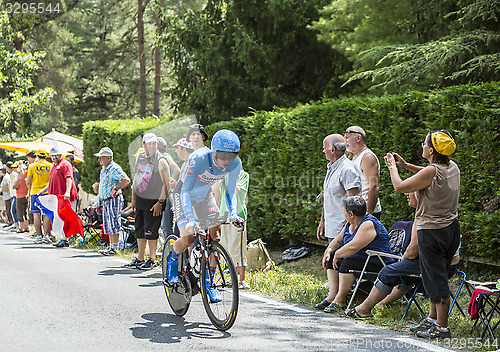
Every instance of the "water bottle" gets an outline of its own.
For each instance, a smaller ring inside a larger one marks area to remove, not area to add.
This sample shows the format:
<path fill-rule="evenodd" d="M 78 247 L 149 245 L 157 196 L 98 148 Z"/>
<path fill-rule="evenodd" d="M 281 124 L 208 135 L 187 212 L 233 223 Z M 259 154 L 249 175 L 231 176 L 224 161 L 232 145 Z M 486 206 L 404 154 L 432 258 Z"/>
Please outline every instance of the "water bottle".
<path fill-rule="evenodd" d="M 203 255 L 201 252 L 201 248 L 200 243 L 193 248 L 193 249 L 191 253 L 190 260 L 191 271 L 196 278 L 199 279 L 201 272 L 201 260 Z"/>

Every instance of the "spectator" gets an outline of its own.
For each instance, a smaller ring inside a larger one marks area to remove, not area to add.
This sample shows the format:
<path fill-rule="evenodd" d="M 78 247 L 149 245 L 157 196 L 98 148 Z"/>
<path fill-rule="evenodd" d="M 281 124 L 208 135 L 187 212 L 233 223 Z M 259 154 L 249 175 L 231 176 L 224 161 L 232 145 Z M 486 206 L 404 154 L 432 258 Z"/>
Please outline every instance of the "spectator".
<path fill-rule="evenodd" d="M 377 156 L 366 146 L 366 133 L 360 126 L 351 126 L 344 132 L 344 136 L 348 150 L 353 154 L 352 160 L 361 172 L 361 178 L 362 188 L 361 195 L 367 203 L 367 211 L 378 219 L 380 219 L 382 209 L 380 204 L 379 195 L 379 185 L 380 165 Z"/>
<path fill-rule="evenodd" d="M 355 280 L 354 274 L 350 273 L 350 270 L 357 270 L 361 271 L 365 265 L 367 257 L 365 250 L 373 250 L 391 254 L 388 232 L 380 221 L 366 211 L 366 201 L 360 196 L 351 196 L 343 199 L 343 211 L 346 221 L 346 223 L 338 236 L 330 243 L 325 252 L 322 262 L 324 269 L 333 271 L 332 279 L 335 295 L 330 305 L 324 309 L 326 312 L 341 311 L 345 310 L 347 303 L 347 296 Z M 365 269 L 371 272 L 378 272 L 383 266 L 377 257 L 372 257 Z M 387 263 L 395 262 L 393 258 L 386 258 L 383 260 Z"/>
<path fill-rule="evenodd" d="M 236 271 L 239 276 L 238 288 L 243 289 L 251 288 L 245 280 L 245 268 L 247 264 L 246 252 L 247 242 L 247 230 L 245 226 L 242 233 L 239 228 L 231 224 L 223 224 L 221 227 L 221 242 L 228 251 L 233 261 Z M 237 213 L 246 223 L 247 217 L 246 198 L 248 190 L 249 180 L 249 174 L 242 169 L 239 173 L 235 190 L 237 198 Z M 220 214 L 224 215 L 228 209 L 227 203 L 225 197 L 221 197 L 221 193 L 225 196 L 228 178 L 225 178 L 213 186 L 214 194 L 217 201 L 220 205 Z"/>
<path fill-rule="evenodd" d="M 35 243 L 45 243 L 49 244 L 52 243 L 49 235 L 50 233 L 50 219 L 46 216 L 42 214 L 40 209 L 36 204 L 38 198 L 41 194 L 39 192 L 46 187 L 49 181 L 49 174 L 52 165 L 45 159 L 47 155 L 45 150 L 40 149 L 35 152 L 36 158 L 28 168 L 28 172 L 26 180 L 26 184 L 30 190 L 29 208 L 29 212 L 33 214 L 35 227 L 37 238 L 35 239 Z M 29 160 L 33 160 L 33 153 L 31 152 L 27 154 Z M 42 220 L 43 222 L 43 234 L 42 231 Z"/>
<path fill-rule="evenodd" d="M 420 266 L 418 256 L 418 252 L 416 224 L 413 223 L 410 243 L 403 254 L 401 260 L 385 267 L 379 272 L 373 287 L 366 300 L 361 304 L 346 312 L 347 316 L 355 318 L 362 318 L 372 316 L 371 311 L 376 305 L 387 297 L 396 286 L 398 287 L 397 292 L 393 296 L 397 295 L 400 299 L 407 291 L 405 285 L 400 285 L 401 282 L 400 277 L 404 275 L 420 274 Z M 417 203 L 414 193 L 405 193 L 409 206 L 415 208 Z M 388 298 L 392 301 L 394 299 Z"/>
<path fill-rule="evenodd" d="M 12 161 L 8 161 L 6 164 L 6 169 L 8 173 L 10 178 L 9 183 L 9 192 L 11 196 L 11 211 L 12 217 L 14 221 L 15 227 L 14 226 L 9 230 L 16 233 L 19 228 L 19 219 L 17 215 L 16 204 L 16 193 L 14 188 L 13 187 L 14 181 L 17 177 L 17 173 L 16 168 L 12 168 L 14 163 Z"/>
<path fill-rule="evenodd" d="M 170 188 L 172 191 L 172 200 L 174 215 L 174 224 L 173 229 L 174 233 L 178 236 L 180 235 L 178 226 L 176 226 L 177 219 L 181 215 L 175 211 L 180 209 L 179 205 L 176 207 L 174 203 L 176 198 L 179 203 L 180 201 L 180 191 L 187 172 L 187 161 L 189 157 L 194 151 L 191 142 L 187 142 L 186 138 L 181 138 L 172 146 L 176 148 L 176 154 L 183 162 L 181 166 L 180 171 L 179 179 L 177 180 L 173 178 L 170 179 Z"/>
<path fill-rule="evenodd" d="M 33 150 L 27 152 L 26 156 L 27 160 L 27 170 L 25 174 L 25 181 L 27 181 L 29 166 L 35 162 L 36 160 L 36 152 Z M 28 221 L 34 224 L 34 216 L 33 214 L 29 212 L 30 206 L 30 192 L 31 190 L 29 185 L 27 183 L 28 193 Z M 28 236 L 35 238 L 37 237 L 37 232 L 36 231 Z"/>
<path fill-rule="evenodd" d="M 72 153 L 68 153 L 65 157 L 66 160 L 69 161 L 72 166 L 73 181 L 75 184 L 77 191 L 77 196 L 76 209 L 79 209 L 81 201 L 81 200 L 78 194 L 79 190 L 80 175 L 79 171 L 76 167 L 75 165 L 74 156 Z"/>
<path fill-rule="evenodd" d="M 7 223 L 3 226 L 5 227 L 9 227 L 13 225 L 14 225 L 14 223 L 11 211 L 12 202 L 11 197 L 9 190 L 10 186 L 10 176 L 7 172 L 7 170 L 4 166 L 4 168 L 0 169 L 0 174 L 3 178 L 0 184 L 0 186 L 2 193 L 2 197 L 4 201 L 5 205 L 5 211 L 7 219 Z"/>
<path fill-rule="evenodd" d="M 103 200 L 99 193 L 99 182 L 95 182 L 92 186 L 92 188 L 95 194 L 96 194 L 96 198 L 94 200 L 91 205 L 92 207 L 97 209 L 102 207 L 103 205 Z"/>
<path fill-rule="evenodd" d="M 137 156 L 135 168 L 135 174 L 133 184 L 132 205 L 135 209 L 135 234 L 138 246 L 138 255 L 133 261 L 125 265 L 126 267 L 137 268 L 143 270 L 150 270 L 157 266 L 156 258 L 157 242 L 159 235 L 158 231 L 161 223 L 162 215 L 169 192 L 169 176 L 170 172 L 167 160 L 157 149 L 157 136 L 152 133 L 147 133 L 143 136 L 142 145 L 145 151 Z M 146 243 L 148 244 L 150 256 L 146 262 L 145 258 Z"/>
<path fill-rule="evenodd" d="M 208 139 L 208 135 L 204 128 L 201 124 L 194 124 L 190 126 L 190 127 L 187 134 L 186 140 L 192 144 L 194 150 L 197 150 L 203 147 L 205 147 L 204 142 Z"/>
<path fill-rule="evenodd" d="M 48 185 L 38 192 L 42 195 L 48 191 L 48 194 L 59 195 L 63 195 L 65 200 L 69 200 L 72 208 L 76 211 L 77 191 L 73 178 L 73 169 L 71 163 L 62 157 L 62 153 L 56 146 L 50 149 L 50 155 L 54 164 L 50 170 L 50 176 Z M 53 246 L 57 247 L 68 247 L 69 243 L 66 239 L 62 239 Z"/>
<path fill-rule="evenodd" d="M 18 161 L 12 165 L 13 168 L 17 168 L 17 176 L 14 180 L 13 184 L 16 194 L 16 210 L 19 220 L 20 225 L 17 231 L 19 233 L 29 232 L 29 226 L 27 214 L 28 200 L 28 189 L 26 184 L 27 168 L 22 161 Z"/>
<path fill-rule="evenodd" d="M 68 153 L 65 157 L 65 158 L 72 166 L 72 168 L 73 180 L 77 189 L 77 193 L 79 191 L 79 187 L 80 175 L 79 171 L 75 166 L 74 155 L 70 153 Z"/>
<path fill-rule="evenodd" d="M 108 248 L 98 251 L 103 255 L 115 255 L 118 247 L 121 211 L 123 207 L 123 202 L 122 189 L 130 183 L 130 180 L 119 165 L 113 161 L 113 152 L 109 147 L 103 147 L 99 153 L 93 154 L 98 157 L 99 163 L 103 166 L 100 173 L 99 194 L 103 200 L 103 230 L 105 234 L 109 234 L 110 242 Z"/>
<path fill-rule="evenodd" d="M 429 316 L 425 318 L 416 326 L 410 330 L 417 332 L 417 337 L 428 338 L 451 338 L 451 333 L 448 324 L 448 312 L 450 305 L 450 290 L 448 284 L 448 273 L 452 259 L 460 245 L 460 229 L 458 219 L 458 204 L 460 181 L 460 171 L 456 163 L 450 160 L 449 156 L 455 151 L 456 145 L 450 133 L 445 130 L 430 131 L 424 139 L 422 155 L 430 164 L 424 168 L 408 163 L 398 154 L 388 153 L 384 159 L 390 173 L 392 183 L 397 193 L 416 192 L 417 208 L 415 219 L 417 230 L 420 264 L 422 275 L 423 286 L 431 301 Z M 400 178 L 397 165 L 416 173 L 404 181 Z"/>
<path fill-rule="evenodd" d="M 194 151 L 194 149 L 191 142 L 190 142 L 185 138 L 181 138 L 172 146 L 176 148 L 176 153 L 181 160 L 183 160 L 183 164 L 181 165 L 180 174 L 178 179 L 170 179 L 170 185 L 171 189 L 175 188 L 179 182 L 181 187 L 183 179 L 184 180 L 187 169 L 187 161 L 189 157 Z M 180 187 L 179 190 L 180 192 Z"/>
<path fill-rule="evenodd" d="M 327 160 L 329 161 L 323 189 L 323 208 L 320 222 L 317 229 L 317 237 L 319 240 L 327 238 L 329 243 L 339 234 L 345 222 L 345 218 L 342 213 L 342 200 L 347 196 L 353 196 L 358 194 L 361 187 L 361 182 L 360 173 L 356 166 L 345 155 L 346 146 L 344 137 L 338 134 L 333 134 L 325 137 L 323 141 L 323 151 Z M 333 300 L 337 294 L 338 288 L 335 283 L 337 275 L 331 268 L 327 272 L 329 287 L 329 292 L 326 298 L 315 306 L 316 309 L 328 309 L 329 305 L 334 304 Z"/>
<path fill-rule="evenodd" d="M 167 196 L 165 209 L 162 216 L 161 227 L 164 239 L 173 234 L 173 221 L 174 219 L 172 207 L 173 205 L 172 196 L 172 192 L 173 188 L 169 188 L 170 190 L 169 195 Z M 178 180 L 180 172 L 179 166 L 175 162 L 170 154 L 166 152 L 166 142 L 164 138 L 158 136 L 158 143 L 157 141 L 158 150 L 165 158 L 167 160 L 170 170 L 170 180 Z"/>
<path fill-rule="evenodd" d="M 417 232 L 416 223 L 413 221 L 411 240 L 400 261 L 396 262 L 385 267 L 380 271 L 373 287 L 366 300 L 359 305 L 349 311 L 346 311 L 346 315 L 351 317 L 360 318 L 371 316 L 372 309 L 376 306 L 380 308 L 388 305 L 401 298 L 408 292 L 409 288 L 407 285 L 411 279 L 407 277 L 405 284 L 401 284 L 400 276 L 409 275 L 421 275 L 418 253 Z M 458 270 L 459 252 L 457 251 L 452 261 L 449 276 L 453 275 Z M 418 205 L 414 192 L 405 194 L 409 205 L 414 208 Z"/>

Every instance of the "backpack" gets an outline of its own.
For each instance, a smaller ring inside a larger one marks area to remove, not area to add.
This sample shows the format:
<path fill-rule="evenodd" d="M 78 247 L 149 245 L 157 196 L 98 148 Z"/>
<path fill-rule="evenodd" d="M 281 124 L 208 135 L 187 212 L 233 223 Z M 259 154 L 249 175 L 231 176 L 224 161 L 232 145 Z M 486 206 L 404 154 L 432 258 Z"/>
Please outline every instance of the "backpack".
<path fill-rule="evenodd" d="M 247 244 L 247 251 L 246 255 L 247 259 L 247 265 L 246 269 L 252 271 L 256 270 L 259 271 L 265 271 L 269 270 L 274 269 L 275 265 L 268 252 L 264 242 L 260 239 L 257 239 Z"/>
<path fill-rule="evenodd" d="M 283 251 L 282 258 L 283 261 L 290 261 L 299 259 L 305 257 L 310 254 L 310 249 L 304 246 L 300 246 L 299 244 L 295 244 L 288 247 Z"/>
<path fill-rule="evenodd" d="M 396 230 L 392 230 L 389 234 L 389 239 L 390 249 L 392 253 L 396 255 L 401 256 L 405 253 L 404 252 L 403 248 L 405 243 L 406 234 L 405 230 L 401 229 L 394 229 Z"/>

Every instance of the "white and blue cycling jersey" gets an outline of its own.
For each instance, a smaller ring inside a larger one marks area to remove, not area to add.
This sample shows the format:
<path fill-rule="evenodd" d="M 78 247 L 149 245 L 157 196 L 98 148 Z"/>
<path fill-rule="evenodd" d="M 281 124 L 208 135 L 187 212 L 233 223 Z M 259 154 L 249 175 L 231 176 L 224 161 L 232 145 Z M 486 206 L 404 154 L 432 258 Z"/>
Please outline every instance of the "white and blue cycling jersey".
<path fill-rule="evenodd" d="M 186 218 L 186 224 L 194 220 L 192 206 L 192 202 L 200 203 L 206 200 L 211 191 L 211 186 L 218 181 L 228 177 L 228 182 L 225 195 L 230 212 L 231 217 L 237 218 L 237 201 L 235 191 L 238 176 L 242 166 L 240 158 L 236 157 L 225 169 L 215 165 L 213 151 L 207 148 L 201 148 L 196 151 L 189 157 L 187 170 L 180 193 L 181 203 L 182 209 Z"/>

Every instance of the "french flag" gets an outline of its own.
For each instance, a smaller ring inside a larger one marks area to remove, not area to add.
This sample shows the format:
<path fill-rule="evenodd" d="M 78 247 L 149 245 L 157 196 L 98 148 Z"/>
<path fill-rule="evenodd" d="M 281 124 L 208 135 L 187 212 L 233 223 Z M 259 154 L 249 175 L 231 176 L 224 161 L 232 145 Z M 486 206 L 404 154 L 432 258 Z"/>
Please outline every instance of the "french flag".
<path fill-rule="evenodd" d="M 84 237 L 83 224 L 81 219 L 72 208 L 69 200 L 65 200 L 62 195 L 44 195 L 37 198 L 36 205 L 40 207 L 43 213 L 50 218 L 52 227 L 52 234 L 58 238 L 66 239 L 76 234 L 78 234 Z"/>

